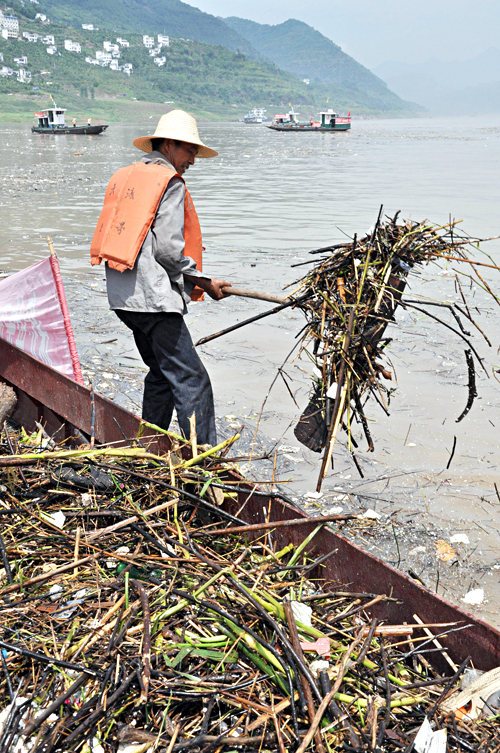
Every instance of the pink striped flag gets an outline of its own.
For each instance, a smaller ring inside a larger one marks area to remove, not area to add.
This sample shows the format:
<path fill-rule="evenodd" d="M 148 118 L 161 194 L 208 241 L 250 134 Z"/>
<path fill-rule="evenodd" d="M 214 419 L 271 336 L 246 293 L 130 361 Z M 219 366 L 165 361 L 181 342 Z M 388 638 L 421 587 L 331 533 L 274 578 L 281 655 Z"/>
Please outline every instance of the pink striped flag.
<path fill-rule="evenodd" d="M 0 281 L 0 337 L 6 340 L 44 363 L 83 384 L 83 380 L 57 258 L 55 254 Z"/>

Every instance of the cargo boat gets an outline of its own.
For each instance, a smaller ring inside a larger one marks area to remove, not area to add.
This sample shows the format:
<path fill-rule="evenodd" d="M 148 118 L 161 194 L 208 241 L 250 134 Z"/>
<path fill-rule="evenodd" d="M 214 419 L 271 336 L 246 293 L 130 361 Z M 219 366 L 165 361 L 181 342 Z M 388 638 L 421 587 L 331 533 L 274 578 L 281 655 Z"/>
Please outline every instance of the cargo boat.
<path fill-rule="evenodd" d="M 33 114 L 38 118 L 38 126 L 32 126 L 32 132 L 41 134 L 58 135 L 70 134 L 77 135 L 96 135 L 101 133 L 108 128 L 108 124 L 101 124 L 95 125 L 89 124 L 82 126 L 73 125 L 69 126 L 65 124 L 65 109 L 54 106 L 53 108 L 49 108 Z"/>
<path fill-rule="evenodd" d="M 326 111 L 320 112 L 320 121 L 311 120 L 302 122 L 298 120 L 298 115 L 293 108 L 286 114 L 276 114 L 271 124 L 267 127 L 273 130 L 288 132 L 334 132 L 351 130 L 351 117 L 350 110 L 347 116 L 341 116 L 330 109 Z"/>
<path fill-rule="evenodd" d="M 416 610 L 425 623 L 459 622 L 469 628 L 453 632 L 440 639 L 453 660 L 460 664 L 469 654 L 476 669 L 488 670 L 500 666 L 500 631 L 433 592 L 330 529 L 324 528 L 315 538 L 308 551 L 317 556 L 335 551 L 320 567 L 310 572 L 311 578 L 347 585 L 354 590 L 370 593 L 387 593 L 393 601 L 380 601 L 368 610 L 375 617 L 393 624 L 412 622 Z M 91 430 L 92 402 L 90 390 L 39 361 L 0 337 L 0 379 L 15 389 L 18 402 L 12 417 L 30 431 L 35 429 L 37 421 L 45 426 L 48 433 L 56 435 L 57 440 L 71 439 L 77 444 L 88 441 Z M 234 499 L 225 499 L 225 509 L 250 524 L 262 523 L 268 514 L 271 521 L 284 521 L 307 515 L 292 505 L 282 494 L 261 491 L 250 483 L 245 484 L 234 471 L 228 471 L 225 482 L 229 485 L 236 482 Z M 140 418 L 97 393 L 94 398 L 96 443 L 125 444 L 124 437 L 136 438 L 141 424 Z M 283 527 L 275 529 L 273 536 L 277 546 L 282 547 L 289 543 L 299 544 L 315 527 L 314 517 L 309 522 L 299 527 Z M 155 451 L 169 449 L 168 438 L 151 438 L 151 448 Z M 428 655 L 437 668 L 443 669 L 443 660 L 438 652 Z M 142 441 L 147 440 L 147 432 L 142 434 Z"/>

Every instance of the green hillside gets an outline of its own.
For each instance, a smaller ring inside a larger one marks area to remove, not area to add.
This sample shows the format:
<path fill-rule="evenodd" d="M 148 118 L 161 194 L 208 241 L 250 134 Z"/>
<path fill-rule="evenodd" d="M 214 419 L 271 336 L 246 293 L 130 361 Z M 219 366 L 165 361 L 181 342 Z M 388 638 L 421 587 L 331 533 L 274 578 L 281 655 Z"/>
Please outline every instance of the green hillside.
<path fill-rule="evenodd" d="M 139 0 L 85 0 L 42 0 L 45 11 L 52 20 L 78 28 L 83 23 L 92 23 L 96 26 L 116 31 L 118 33 L 129 33 L 152 34 L 163 33 L 175 38 L 191 39 L 203 43 L 223 46 L 233 51 L 238 51 L 250 57 L 260 57 L 249 42 L 228 26 L 220 19 L 178 0 L 148 0 L 144 3 Z"/>
<path fill-rule="evenodd" d="M 102 30 L 91 32 L 55 24 L 45 25 L 21 15 L 16 7 L 22 31 L 28 30 L 43 34 L 53 33 L 58 52 L 49 56 L 43 43 L 0 38 L 0 51 L 4 56 L 4 65 L 17 69 L 21 67 L 13 62 L 15 57 L 27 56 L 29 62 L 22 67 L 32 72 L 30 83 L 21 83 L 13 76 L 0 78 L 0 94 L 16 96 L 1 106 L 2 116 L 22 111 L 28 113 L 41 106 L 41 99 L 48 106 L 48 93 L 52 94 L 60 106 L 69 107 L 68 115 L 82 113 L 87 116 L 122 119 L 124 112 L 132 109 L 120 107 L 120 102 L 155 102 L 185 108 L 201 116 L 235 119 L 257 104 L 272 109 L 284 107 L 291 101 L 304 105 L 311 102 L 311 90 L 292 74 L 280 70 L 269 62 L 252 59 L 221 46 L 208 45 L 192 41 L 171 39 L 170 47 L 161 49 L 161 56 L 167 57 L 164 66 L 157 68 L 138 34 L 126 34 L 131 47 L 121 49 L 120 64 L 131 63 L 134 71 L 130 77 L 121 71 L 115 71 L 85 62 L 86 57 L 95 57 L 96 49 L 102 49 L 103 40 L 115 41 L 117 34 Z M 66 37 L 80 43 L 83 49 L 80 54 L 64 50 Z M 33 87 L 39 87 L 41 93 L 33 91 Z M 36 106 L 28 101 L 36 98 Z"/>
<path fill-rule="evenodd" d="M 82 115 L 116 120 L 131 119 L 139 109 L 138 102 L 152 102 L 185 108 L 202 117 L 232 119 L 241 118 L 248 109 L 258 106 L 266 108 L 270 114 L 288 107 L 289 101 L 299 107 L 302 117 L 308 118 L 324 106 L 328 98 L 338 109 L 351 109 L 358 115 L 380 113 L 398 115 L 411 110 L 385 87 L 383 97 L 378 90 L 367 90 L 355 86 L 315 83 L 308 85 L 291 73 L 280 69 L 264 57 L 252 58 L 221 45 L 210 45 L 187 39 L 175 39 L 166 25 L 171 41 L 170 47 L 162 48 L 160 56 L 167 59 L 162 67 L 157 67 L 143 44 L 142 35 L 125 31 L 123 26 L 92 31 L 55 22 L 49 6 L 53 0 L 43 0 L 37 5 L 22 5 L 16 0 L 10 0 L 8 5 L 0 1 L 0 7 L 14 12 L 20 18 L 20 30 L 54 35 L 58 54 L 48 55 L 44 43 L 0 38 L 0 51 L 4 56 L 4 64 L 14 69 L 21 67 L 13 62 L 15 57 L 27 56 L 28 64 L 21 66 L 32 72 L 31 81 L 22 83 L 13 76 L 0 78 L 0 118 L 27 115 L 48 102 L 47 97 L 51 93 L 61 106 L 68 107 L 68 115 Z M 129 78 L 124 72 L 89 64 L 84 58 L 93 58 L 105 40 L 115 42 L 117 36 L 126 36 L 131 47 L 121 49 L 119 64 L 129 63 L 133 64 L 133 73 Z M 67 37 L 82 45 L 81 54 L 64 50 L 64 41 Z M 34 18 L 37 11 L 52 16 L 50 24 L 44 24 Z M 74 0 L 60 0 L 59 10 L 68 9 Z M 36 97 L 36 105 L 28 100 Z M 109 0 L 111 4 L 122 0 Z"/>
<path fill-rule="evenodd" d="M 292 19 L 275 26 L 259 24 L 252 21 L 234 17 L 224 19 L 225 23 L 251 43 L 256 50 L 279 67 L 292 73 L 302 79 L 307 78 L 313 83 L 339 86 L 352 92 L 359 101 L 359 92 L 366 92 L 373 107 L 378 107 L 382 110 L 417 109 L 417 107 L 402 100 L 390 90 L 384 82 L 348 55 L 329 39 L 305 23 Z"/>

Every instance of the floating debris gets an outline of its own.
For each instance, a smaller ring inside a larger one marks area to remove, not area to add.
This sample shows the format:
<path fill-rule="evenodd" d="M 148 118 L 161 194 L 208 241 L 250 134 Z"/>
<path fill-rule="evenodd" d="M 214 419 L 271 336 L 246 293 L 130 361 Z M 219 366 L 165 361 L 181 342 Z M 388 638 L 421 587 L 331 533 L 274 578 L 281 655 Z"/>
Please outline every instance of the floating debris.
<path fill-rule="evenodd" d="M 43 437 L 9 429 L 1 445 L 0 552 L 3 566 L 1 586 L 0 753 L 91 753 L 238 751 L 397 751 L 409 749 L 427 719 L 433 736 L 447 738 L 449 749 L 487 751 L 500 744 L 496 708 L 484 705 L 476 721 L 441 709 L 442 701 L 460 690 L 459 681 L 470 660 L 443 676 L 434 667 L 436 655 L 452 662 L 441 643 L 449 632 L 468 629 L 467 623 L 423 624 L 417 614 L 412 624 L 390 625 L 369 617 L 370 606 L 394 598 L 384 593 L 357 593 L 311 576 L 334 551 L 316 558 L 308 553 L 322 527 L 336 516 L 319 517 L 311 533 L 278 550 L 272 539 L 273 522 L 248 525 L 219 505 L 236 487 L 226 481 L 232 463 L 223 455 L 231 440 L 187 458 L 187 442 L 176 436 L 171 452 L 155 454 L 144 447 L 84 446 L 76 450 L 42 448 Z M 356 516 L 340 515 L 342 523 Z"/>
<path fill-rule="evenodd" d="M 319 492 L 330 461 L 338 432 L 342 427 L 348 436 L 348 447 L 362 476 L 354 450 L 358 446 L 352 435 L 353 420 L 361 425 L 370 451 L 374 445 L 365 412 L 366 401 L 373 398 L 387 414 L 394 387 L 390 385 L 395 370 L 386 354 L 391 338 L 384 335 L 388 324 L 395 321 L 395 312 L 398 307 L 425 314 L 440 323 L 464 341 L 468 381 L 468 401 L 457 421 L 461 421 L 469 412 L 477 395 L 475 379 L 475 362 L 484 369 L 482 360 L 470 339 L 471 335 L 463 326 L 462 319 L 466 319 L 489 341 L 473 318 L 457 274 L 456 285 L 464 305 L 435 302 L 422 297 L 417 299 L 403 298 L 409 273 L 429 262 L 441 260 L 469 263 L 471 274 L 462 274 L 462 279 L 474 281 L 500 303 L 478 269 L 483 266 L 499 269 L 495 265 L 477 261 L 466 256 L 465 250 L 477 251 L 478 240 L 459 232 L 455 221 L 439 227 L 425 221 L 398 220 L 399 212 L 393 218 L 382 219 L 382 207 L 375 227 L 362 238 L 309 252 L 327 254 L 309 273 L 295 284 L 293 297 L 307 317 L 307 325 L 301 332 L 301 349 L 313 363 L 313 384 L 310 401 L 295 428 L 295 437 L 312 451 L 324 451 L 317 488 Z M 444 311 L 452 316 L 453 326 L 429 310 Z M 455 451 L 455 442 L 448 467 Z"/>

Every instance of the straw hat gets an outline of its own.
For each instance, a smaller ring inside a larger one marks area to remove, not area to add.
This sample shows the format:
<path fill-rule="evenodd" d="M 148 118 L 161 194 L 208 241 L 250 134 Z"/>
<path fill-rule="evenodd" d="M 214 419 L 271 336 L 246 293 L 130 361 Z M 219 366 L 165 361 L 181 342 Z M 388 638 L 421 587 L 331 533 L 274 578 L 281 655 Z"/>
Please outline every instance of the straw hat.
<path fill-rule="evenodd" d="M 199 146 L 196 156 L 202 158 L 209 158 L 217 156 L 218 152 L 204 145 L 200 139 L 196 122 L 194 118 L 185 111 L 177 109 L 171 111 L 160 118 L 155 133 L 151 136 L 145 136 L 137 138 L 133 141 L 133 145 L 139 149 L 147 153 L 151 153 L 152 149 L 152 138 L 167 138 L 182 141 Z"/>

